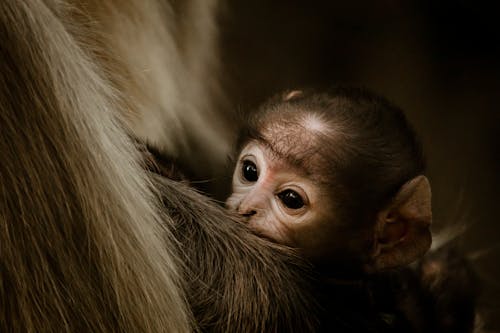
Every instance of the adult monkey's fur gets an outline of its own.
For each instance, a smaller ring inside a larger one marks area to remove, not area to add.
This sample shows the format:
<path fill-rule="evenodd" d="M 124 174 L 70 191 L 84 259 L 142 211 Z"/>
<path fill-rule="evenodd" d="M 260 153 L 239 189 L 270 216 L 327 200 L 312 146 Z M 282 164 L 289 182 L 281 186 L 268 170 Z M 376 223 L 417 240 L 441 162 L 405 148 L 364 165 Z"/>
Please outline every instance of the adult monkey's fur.
<path fill-rule="evenodd" d="M 212 44 L 201 39 L 200 33 L 211 27 L 214 3 L 206 0 L 159 4 L 155 1 L 77 1 L 73 4 L 55 0 L 0 1 L 0 332 L 163 332 L 191 331 L 198 328 L 219 331 L 309 331 L 314 323 L 307 292 L 294 257 L 254 236 L 203 197 L 173 182 L 149 177 L 139 164 L 138 154 L 126 133 L 129 129 L 135 136 L 155 142 L 175 155 L 191 146 L 182 126 L 202 124 L 205 116 L 194 112 L 210 102 L 210 93 L 202 89 L 211 60 L 195 56 L 211 50 Z M 183 30 L 183 23 L 174 21 L 173 8 L 196 17 L 198 28 Z M 194 140 L 207 140 L 219 148 L 220 139 L 210 130 L 202 130 Z M 162 125 L 166 120 L 175 125 L 168 131 Z M 177 118 L 179 109 L 185 118 Z"/>

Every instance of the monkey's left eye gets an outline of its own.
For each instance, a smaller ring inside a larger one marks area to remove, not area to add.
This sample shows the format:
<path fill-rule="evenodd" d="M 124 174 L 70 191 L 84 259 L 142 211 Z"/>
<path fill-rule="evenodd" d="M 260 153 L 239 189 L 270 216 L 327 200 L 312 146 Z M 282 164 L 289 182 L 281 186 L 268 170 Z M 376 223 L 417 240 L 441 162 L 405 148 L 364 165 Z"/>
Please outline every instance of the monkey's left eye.
<path fill-rule="evenodd" d="M 304 201 L 300 195 L 295 191 L 293 190 L 288 189 L 281 192 L 277 195 L 284 205 L 289 208 L 294 210 L 302 208 L 304 205 Z"/>
<path fill-rule="evenodd" d="M 252 161 L 246 160 L 243 162 L 242 171 L 243 176 L 247 181 L 252 182 L 256 182 L 258 179 L 258 170 L 256 165 Z"/>

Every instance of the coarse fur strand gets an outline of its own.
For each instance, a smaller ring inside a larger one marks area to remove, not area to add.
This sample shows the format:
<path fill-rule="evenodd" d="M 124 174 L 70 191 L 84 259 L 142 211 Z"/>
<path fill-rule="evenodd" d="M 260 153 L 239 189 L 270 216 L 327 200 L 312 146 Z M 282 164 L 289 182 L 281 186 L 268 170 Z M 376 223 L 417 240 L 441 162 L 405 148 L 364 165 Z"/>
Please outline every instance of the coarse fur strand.
<path fill-rule="evenodd" d="M 0 332 L 186 332 L 190 330 L 190 316 L 180 284 L 176 259 L 172 252 L 172 238 L 161 225 L 147 179 L 137 163 L 133 146 L 116 120 L 116 102 L 107 82 L 98 75 L 99 69 L 89 56 L 80 48 L 53 11 L 55 3 L 48 5 L 41 1 L 2 1 L 0 6 L 0 150 L 2 157 L 0 165 L 0 221 L 1 225 L 0 240 Z"/>

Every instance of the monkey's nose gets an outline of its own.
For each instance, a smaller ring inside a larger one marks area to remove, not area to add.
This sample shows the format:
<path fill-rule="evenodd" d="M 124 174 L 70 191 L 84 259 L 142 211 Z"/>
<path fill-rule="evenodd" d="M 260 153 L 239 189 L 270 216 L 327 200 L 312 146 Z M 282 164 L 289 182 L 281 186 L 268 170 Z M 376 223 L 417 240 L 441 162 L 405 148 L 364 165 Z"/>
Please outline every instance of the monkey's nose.
<path fill-rule="evenodd" d="M 252 216 L 257 214 L 257 210 L 251 206 L 247 206 L 246 204 L 243 204 L 238 207 L 237 211 L 240 215 L 245 217 L 248 218 L 252 217 Z"/>

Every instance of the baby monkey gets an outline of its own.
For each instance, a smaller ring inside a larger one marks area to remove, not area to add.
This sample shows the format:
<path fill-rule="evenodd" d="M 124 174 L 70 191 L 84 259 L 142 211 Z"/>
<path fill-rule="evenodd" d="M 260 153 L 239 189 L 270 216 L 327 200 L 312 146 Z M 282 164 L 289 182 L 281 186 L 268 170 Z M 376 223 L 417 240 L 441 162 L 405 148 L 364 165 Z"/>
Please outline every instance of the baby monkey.
<path fill-rule="evenodd" d="M 423 174 L 425 165 L 421 147 L 402 111 L 384 99 L 365 90 L 354 88 L 337 88 L 327 93 L 293 91 L 274 98 L 252 114 L 238 142 L 238 156 L 233 176 L 232 193 L 227 200 L 227 206 L 242 216 L 251 228 L 266 238 L 298 249 L 323 276 L 337 277 L 342 274 L 371 273 L 403 266 L 423 256 L 431 245 L 431 192 L 429 182 Z"/>

